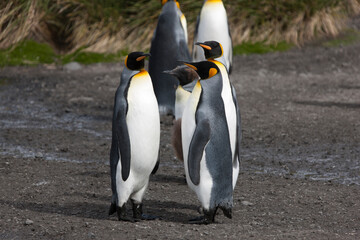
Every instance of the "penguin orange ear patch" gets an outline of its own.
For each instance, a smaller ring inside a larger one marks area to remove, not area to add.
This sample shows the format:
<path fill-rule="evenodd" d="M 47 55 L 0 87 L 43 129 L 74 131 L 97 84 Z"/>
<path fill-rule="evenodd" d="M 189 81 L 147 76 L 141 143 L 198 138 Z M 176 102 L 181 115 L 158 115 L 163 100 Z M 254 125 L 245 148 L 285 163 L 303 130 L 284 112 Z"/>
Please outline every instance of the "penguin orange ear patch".
<path fill-rule="evenodd" d="M 221 44 L 222 43 L 219 43 L 220 49 L 221 47 L 221 52 L 222 52 L 220 57 L 223 55 L 224 51 L 223 52 L 223 48 Z"/>
<path fill-rule="evenodd" d="M 128 54 L 125 59 L 125 66 L 127 66 Z"/>
<path fill-rule="evenodd" d="M 185 65 L 195 70 L 196 72 L 197 70 L 198 69 L 194 66 L 190 64 L 186 63 L 184 63 Z"/>
<path fill-rule="evenodd" d="M 209 71 L 209 78 L 210 78 L 217 74 L 218 70 L 217 72 L 217 69 L 214 68 L 210 68 Z"/>
<path fill-rule="evenodd" d="M 144 59 L 146 56 L 141 56 L 137 58 L 136 57 L 136 61 L 140 61 Z"/>
<path fill-rule="evenodd" d="M 169 0 L 163 0 L 161 1 L 162 5 L 163 5 Z"/>

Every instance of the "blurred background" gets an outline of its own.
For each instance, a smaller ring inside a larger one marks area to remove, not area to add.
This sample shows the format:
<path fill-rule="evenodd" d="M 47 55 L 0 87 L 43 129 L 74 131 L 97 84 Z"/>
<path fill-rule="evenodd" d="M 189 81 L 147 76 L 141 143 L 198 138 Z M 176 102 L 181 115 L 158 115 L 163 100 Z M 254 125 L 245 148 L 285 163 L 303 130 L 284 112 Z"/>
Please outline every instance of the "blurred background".
<path fill-rule="evenodd" d="M 152 36 L 161 8 L 160 0 L 139 0 L 135 1 L 111 0 L 0 0 L 0 66 L 11 65 L 32 65 L 40 63 L 50 63 L 62 64 L 74 61 L 86 64 L 97 62 L 109 62 L 118 61 L 130 51 L 139 50 L 145 51 L 149 49 Z M 227 10 L 235 54 L 257 53 L 286 50 L 294 46 L 301 46 L 306 43 L 320 38 L 336 36 L 340 34 L 346 34 L 349 39 L 360 37 L 358 33 L 347 29 L 347 19 L 360 13 L 360 0 L 228 0 L 223 1 Z M 197 17 L 203 1 L 180 0 L 181 9 L 188 21 L 189 41 L 190 51 Z"/>

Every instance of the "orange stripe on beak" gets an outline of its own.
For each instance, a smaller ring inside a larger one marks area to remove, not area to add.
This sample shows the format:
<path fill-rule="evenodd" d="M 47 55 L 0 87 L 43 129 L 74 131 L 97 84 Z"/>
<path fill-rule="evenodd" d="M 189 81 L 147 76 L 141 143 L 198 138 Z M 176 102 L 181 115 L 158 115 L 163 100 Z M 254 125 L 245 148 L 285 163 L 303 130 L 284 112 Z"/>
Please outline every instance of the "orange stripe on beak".
<path fill-rule="evenodd" d="M 202 44 L 198 44 L 203 48 L 209 50 L 213 49 L 209 46 Z"/>
<path fill-rule="evenodd" d="M 141 56 L 137 58 L 136 61 L 140 61 L 144 59 L 146 56 Z"/>

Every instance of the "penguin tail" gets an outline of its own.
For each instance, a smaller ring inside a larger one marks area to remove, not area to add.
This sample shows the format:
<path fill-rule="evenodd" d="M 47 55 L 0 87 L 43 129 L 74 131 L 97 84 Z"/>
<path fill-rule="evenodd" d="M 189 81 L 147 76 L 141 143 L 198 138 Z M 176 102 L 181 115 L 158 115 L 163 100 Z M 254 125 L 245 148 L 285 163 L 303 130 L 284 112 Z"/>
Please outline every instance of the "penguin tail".
<path fill-rule="evenodd" d="M 153 175 L 156 173 L 159 167 L 160 160 L 158 157 L 158 159 L 155 166 L 154 167 L 151 173 Z"/>

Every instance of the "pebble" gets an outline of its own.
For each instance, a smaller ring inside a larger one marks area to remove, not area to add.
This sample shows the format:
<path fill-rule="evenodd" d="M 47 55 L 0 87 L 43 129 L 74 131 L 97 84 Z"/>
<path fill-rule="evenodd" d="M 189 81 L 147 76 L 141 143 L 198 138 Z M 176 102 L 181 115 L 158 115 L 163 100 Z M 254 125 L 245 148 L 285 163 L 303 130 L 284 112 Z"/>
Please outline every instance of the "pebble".
<path fill-rule="evenodd" d="M 241 201 L 241 204 L 245 206 L 253 206 L 254 204 L 248 201 Z"/>
<path fill-rule="evenodd" d="M 25 224 L 26 225 L 32 225 L 34 222 L 32 220 L 28 219 L 26 219 Z"/>
<path fill-rule="evenodd" d="M 78 62 L 71 62 L 69 63 L 64 65 L 63 68 L 68 71 L 74 71 L 82 69 L 81 63 L 80 65 Z"/>

